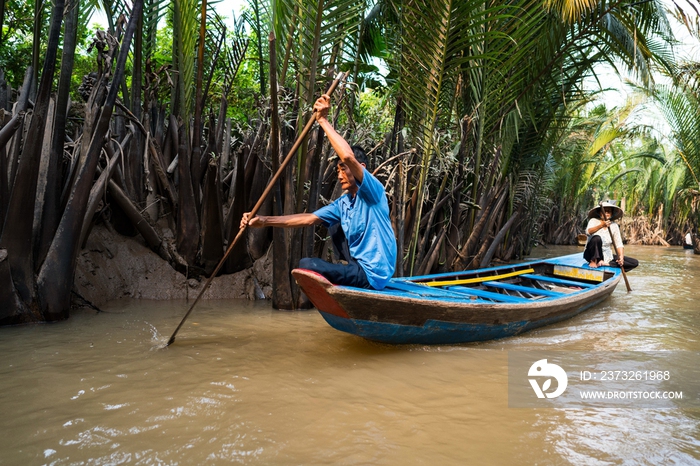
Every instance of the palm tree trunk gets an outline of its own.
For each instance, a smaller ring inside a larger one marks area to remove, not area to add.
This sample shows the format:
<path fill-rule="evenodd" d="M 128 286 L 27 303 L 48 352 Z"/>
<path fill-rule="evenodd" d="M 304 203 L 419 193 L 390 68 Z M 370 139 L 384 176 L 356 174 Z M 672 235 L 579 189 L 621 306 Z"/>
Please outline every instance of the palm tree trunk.
<path fill-rule="evenodd" d="M 292 214 L 296 212 L 295 207 L 296 192 L 295 191 L 296 186 L 294 182 L 294 167 L 295 162 L 293 159 L 287 167 L 283 177 L 284 183 L 283 189 L 284 203 L 284 215 Z M 300 242 L 299 237 L 300 231 L 297 229 L 284 231 L 286 239 L 288 263 L 290 268 L 294 268 L 298 265 L 300 258 L 300 248 L 294 246 Z M 300 289 L 293 280 L 291 284 L 293 307 L 297 308 L 300 302 Z M 293 132 L 287 128 L 286 137 L 282 139 L 288 142 L 281 152 L 286 153 L 291 149 L 291 142 L 294 138 L 296 130 Z"/>
<path fill-rule="evenodd" d="M 10 121 L 0 129 L 0 175 L 2 179 L 0 183 L 0 219 L 5 218 L 6 211 L 9 200 L 9 188 L 7 180 L 8 174 L 8 163 L 5 148 L 8 142 L 17 132 L 24 120 L 24 112 L 15 114 Z M 1 236 L 3 227 L 2 221 L 0 220 L 0 236 Z"/>
<path fill-rule="evenodd" d="M 409 275 L 413 275 L 414 269 L 417 267 L 416 260 L 420 252 L 418 252 L 420 231 L 420 223 L 422 216 L 423 205 L 427 200 L 429 194 L 428 187 L 428 180 L 427 175 L 433 160 L 434 151 L 432 139 L 428 144 L 432 147 L 422 154 L 419 170 L 418 183 L 415 189 L 414 197 L 415 201 L 415 208 L 413 217 L 411 219 L 412 228 L 411 233 L 412 238 L 409 244 L 408 261 Z M 426 133 L 424 137 L 432 138 L 434 135 Z"/>
<path fill-rule="evenodd" d="M 480 267 L 483 268 L 488 266 L 493 258 L 497 247 L 500 246 L 506 234 L 512 226 L 519 216 L 519 212 L 515 211 L 494 238 L 491 244 L 481 260 Z"/>
<path fill-rule="evenodd" d="M 394 198 L 394 208 L 392 212 L 397 248 L 396 270 L 395 275 L 399 277 L 404 276 L 404 264 L 403 260 L 404 248 L 405 208 L 406 188 L 407 179 L 405 173 L 405 163 L 403 157 L 399 162 L 398 172 L 397 174 L 398 184 L 396 188 L 397 193 Z M 397 96 L 396 107 L 391 142 L 392 146 L 390 151 L 390 155 L 402 154 L 404 149 L 402 129 L 404 125 L 404 116 L 403 101 L 401 96 Z M 396 145 L 394 149 L 394 142 Z"/>
<path fill-rule="evenodd" d="M 495 204 L 490 210 L 490 214 L 483 217 L 484 223 L 482 231 L 478 241 L 482 245 L 468 266 L 468 268 L 475 268 L 479 266 L 489 247 L 494 238 L 491 238 L 494 224 L 502 215 L 501 209 L 502 209 L 507 197 L 505 189 L 502 189 L 500 195 L 494 200 Z"/>
<path fill-rule="evenodd" d="M 108 163 L 106 168 L 101 172 L 99 177 L 91 189 L 84 222 L 81 230 L 79 243 L 83 248 L 86 241 L 93 222 L 93 218 L 100 200 L 105 193 L 106 187 L 113 174 L 119 160 L 123 153 L 121 149 L 116 153 L 108 143 L 104 146 L 108 156 Z M 133 132 L 129 132 L 121 145 L 126 146 L 130 143 Z"/>
<path fill-rule="evenodd" d="M 38 73 L 40 61 L 41 47 L 41 34 L 43 18 L 43 14 L 44 0 L 35 0 L 34 9 L 33 39 L 32 56 L 32 68 L 34 72 L 32 89 L 30 92 L 33 98 L 34 94 L 34 86 L 38 81 Z"/>
<path fill-rule="evenodd" d="M 455 259 L 461 241 L 459 226 L 461 222 L 461 215 L 462 211 L 461 206 L 462 194 L 462 190 L 460 189 L 455 192 L 452 204 L 446 251 L 445 265 L 451 266 Z M 472 119 L 468 117 L 462 118 L 460 146 L 457 164 L 457 175 L 456 179 L 461 182 L 464 178 L 464 161 L 468 148 L 468 138 L 471 128 Z"/>
<path fill-rule="evenodd" d="M 1 128 L 0 129 L 0 150 L 4 150 L 6 145 L 13 136 L 17 130 L 19 128 L 24 116 L 24 112 L 21 112 L 14 115 L 13 116 L 10 121 Z M 2 171 L 3 176 L 7 176 L 7 172 L 6 169 Z M 0 163 L 6 163 L 4 156 Z M 6 188 L 6 183 L 3 183 L 2 186 Z"/>
<path fill-rule="evenodd" d="M 477 135 L 475 143 L 475 153 L 473 163 L 473 173 L 472 200 L 476 201 L 478 197 L 478 191 L 482 182 L 481 165 L 481 159 L 483 142 L 484 128 L 484 117 L 485 113 L 483 109 L 480 105 L 477 111 L 476 123 L 477 125 Z M 476 212 L 472 211 L 469 218 L 469 223 L 467 227 L 467 231 L 471 230 L 475 224 L 475 218 Z"/>
<path fill-rule="evenodd" d="M 435 238 L 433 243 L 430 248 L 430 249 L 426 255 L 425 259 L 419 268 L 418 275 L 424 275 L 430 273 L 437 258 L 442 245 L 446 236 L 447 228 L 442 228 L 438 234 Z"/>
<path fill-rule="evenodd" d="M 42 225 L 43 214 L 47 195 L 47 186 L 50 179 L 57 177 L 55 172 L 50 173 L 51 158 L 52 125 L 50 123 L 45 128 L 42 139 L 43 143 L 40 162 L 37 177 L 36 200 L 32 230 L 34 247 L 33 252 L 35 260 L 35 269 L 39 267 L 43 261 L 43 256 L 39 255 L 39 249 L 41 245 Z M 53 122 L 55 118 L 55 98 L 51 97 L 46 118 L 47 122 Z"/>
<path fill-rule="evenodd" d="M 231 128 L 231 118 L 226 118 L 226 109 L 227 103 L 226 99 L 222 97 L 221 102 L 221 109 L 219 123 L 223 127 L 221 133 L 218 137 L 221 145 L 220 150 L 221 155 L 219 165 L 221 179 L 223 180 L 225 170 L 227 170 L 230 162 L 231 146 L 230 142 Z"/>
<path fill-rule="evenodd" d="M 167 167 L 164 162 L 162 153 L 152 138 L 150 138 L 148 142 L 148 149 L 151 157 L 149 158 L 161 191 L 165 196 L 173 209 L 177 206 L 177 196 L 175 193 L 175 188 L 170 178 L 167 177 Z"/>
<path fill-rule="evenodd" d="M 273 285 L 272 304 L 274 309 L 294 309 L 291 287 L 290 276 L 290 267 L 287 253 L 286 232 L 281 228 L 273 228 Z M 269 35 L 270 70 L 269 74 L 270 78 L 271 115 L 270 121 L 269 157 L 274 174 L 279 170 L 280 160 L 280 145 L 279 136 L 280 132 L 278 100 L 276 40 L 273 30 Z M 283 215 L 283 208 L 280 179 L 278 180 L 274 189 L 273 204 L 273 215 Z"/>
<path fill-rule="evenodd" d="M 314 36 L 313 41 L 312 54 L 309 58 L 309 74 L 306 83 L 307 86 L 305 100 L 306 104 L 311 105 L 315 94 L 316 78 L 318 59 L 320 51 L 319 48 L 324 4 L 324 0 L 318 0 L 317 4 L 316 17 L 314 25 Z M 304 194 L 303 184 L 308 180 L 305 171 L 308 149 L 308 138 L 304 140 L 299 152 L 300 156 L 298 164 L 299 168 L 297 182 L 297 203 L 296 205 L 297 211 L 301 211 L 303 202 L 303 192 Z M 298 119 L 298 131 L 303 127 L 303 122 L 306 118 Z"/>
<path fill-rule="evenodd" d="M 253 155 L 254 159 L 250 162 L 255 162 L 255 171 L 252 179 L 248 202 L 249 210 L 259 200 L 271 176 L 270 169 L 262 162 L 258 156 Z M 248 242 L 249 252 L 254 261 L 262 257 L 266 253 L 271 241 L 271 235 L 269 229 L 265 228 L 252 228 L 248 230 Z M 259 210 L 258 214 L 264 216 L 272 214 L 272 200 L 269 196 L 263 203 Z"/>
<path fill-rule="evenodd" d="M 247 154 L 245 150 L 240 153 L 238 160 L 235 165 L 235 180 L 232 185 L 234 192 L 230 206 L 226 222 L 225 233 L 226 238 L 230 243 L 238 234 L 240 221 L 243 215 L 247 210 L 247 202 L 246 198 L 247 190 L 245 174 L 245 159 Z M 238 241 L 228 257 L 225 267 L 227 273 L 234 273 L 249 267 L 252 265 L 247 249 L 247 244 L 243 241 Z"/>
<path fill-rule="evenodd" d="M 309 185 L 310 186 L 306 211 L 311 212 L 317 210 L 319 193 L 322 173 L 320 171 L 326 167 L 320 160 L 322 155 L 324 138 L 324 133 L 320 127 L 317 127 L 316 131 L 314 148 L 311 157 L 307 162 L 307 169 Z M 302 257 L 308 257 L 313 256 L 315 231 L 315 226 L 310 226 L 303 229 L 302 252 Z"/>
<path fill-rule="evenodd" d="M 24 322 L 23 316 L 26 314 L 27 310 L 19 299 L 17 291 L 14 286 L 11 274 L 11 270 L 9 264 L 7 250 L 0 248 L 0 302 L 3 304 L 0 307 L 0 325 L 8 325 Z"/>
<path fill-rule="evenodd" d="M 199 237 L 198 216 L 195 199 L 193 191 L 190 167 L 190 155 L 186 138 L 186 131 L 179 131 L 179 137 L 180 141 L 178 155 L 179 193 L 178 207 L 176 245 L 178 253 L 185 258 L 188 264 L 193 265 L 196 257 Z"/>
<path fill-rule="evenodd" d="M 67 318 L 70 306 L 70 292 L 73 282 L 81 229 L 85 216 L 89 195 L 97 165 L 118 93 L 118 86 L 111 86 L 103 106 L 89 148 L 79 172 L 68 203 L 44 263 L 38 275 L 39 302 L 43 318 L 50 321 Z M 121 46 L 112 81 L 117 84 L 122 81 L 132 38 L 138 22 L 137 20 L 143 7 L 143 0 L 134 0 L 132 11 Z M 57 16 L 61 17 L 63 9 L 63 0 L 57 0 L 55 8 Z M 60 19 L 55 26 L 60 30 Z"/>
<path fill-rule="evenodd" d="M 22 145 L 26 135 L 28 122 L 25 117 L 25 113 L 28 107 L 29 97 L 33 81 L 33 67 L 29 66 L 26 70 L 22 87 L 18 99 L 14 106 L 13 115 L 19 115 L 20 121 L 18 131 L 12 139 L 6 155 L 8 162 L 8 171 L 7 178 L 8 194 L 7 201 L 9 204 L 9 195 L 14 184 L 19 163 L 20 154 L 22 149 Z M 5 216 L 0 217 L 0 232 L 3 230 Z"/>
<path fill-rule="evenodd" d="M 265 75 L 264 58 L 262 44 L 262 38 L 263 32 L 261 28 L 260 17 L 260 9 L 259 0 L 253 0 L 252 6 L 255 17 L 255 22 L 257 33 L 258 63 L 259 67 L 260 94 L 265 95 L 267 89 L 265 81 Z"/>
<path fill-rule="evenodd" d="M 48 44 L 34 111 L 29 130 L 30 136 L 23 147 L 15 180 L 11 193 L 5 224 L 0 242 L 0 247 L 8 249 L 8 258 L 15 286 L 23 302 L 29 304 L 33 302 L 36 295 L 36 284 L 34 274 L 33 233 L 33 215 L 27 215 L 34 212 L 43 138 L 49 105 L 51 89 L 56 63 L 65 0 L 56 0 L 52 13 Z"/>
<path fill-rule="evenodd" d="M 163 241 L 139 209 L 116 183 L 110 179 L 108 185 L 110 194 L 114 200 L 124 212 L 136 229 L 144 239 L 147 245 L 163 259 L 167 261 L 172 260 L 168 251 L 167 251 Z"/>
<path fill-rule="evenodd" d="M 203 107 L 202 96 L 204 57 L 204 48 L 206 37 L 206 16 L 207 0 L 202 0 L 200 22 L 199 39 L 197 61 L 197 71 L 195 85 L 194 114 L 191 148 L 192 147 L 190 164 L 191 170 L 191 180 L 194 199 L 197 210 L 199 211 L 200 203 L 200 190 L 202 174 L 201 163 L 202 115 Z"/>
<path fill-rule="evenodd" d="M 440 200 L 441 200 L 449 178 L 446 173 L 442 181 L 436 197 L 435 202 L 427 217 L 424 228 L 423 237 L 418 248 L 416 259 L 416 264 L 420 267 L 422 263 L 428 240 L 431 234 L 433 222 L 436 214 L 441 205 Z M 422 226 L 421 224 L 418 228 Z"/>
<path fill-rule="evenodd" d="M 469 263 L 471 256 L 477 244 L 483 230 L 486 224 L 487 219 L 490 214 L 493 199 L 495 196 L 495 187 L 488 192 L 482 195 L 481 209 L 475 219 L 475 225 L 469 233 L 467 240 L 460 250 L 452 265 L 453 270 L 464 270 Z"/>
<path fill-rule="evenodd" d="M 222 211 L 220 180 L 218 176 L 218 167 L 215 160 L 211 160 L 208 166 L 205 182 L 202 211 L 201 244 L 201 263 L 207 275 L 210 275 L 219 263 L 224 253 Z"/>
<path fill-rule="evenodd" d="M 6 81 L 4 71 L 0 68 L 0 109 L 3 109 L 7 111 L 11 110 L 10 104 L 12 93 L 12 86 Z M 0 21 L 0 46 L 2 43 L 1 31 L 2 29 L 2 21 Z M 3 6 L 4 0 L 0 0 L 0 8 L 4 7 Z"/>
<path fill-rule="evenodd" d="M 141 99 L 142 93 L 143 69 L 143 9 L 137 18 L 138 23 L 133 40 L 133 47 L 132 64 L 133 62 L 131 89 L 131 96 L 129 108 L 135 118 L 140 122 L 142 118 L 142 103 Z M 143 203 L 146 198 L 146 194 L 144 188 L 144 172 L 146 167 L 144 167 L 144 134 L 140 132 L 135 132 L 125 163 L 128 174 L 125 174 L 131 182 L 133 200 L 138 204 Z"/>
<path fill-rule="evenodd" d="M 70 96 L 71 82 L 77 39 L 77 32 L 80 8 L 80 0 L 72 0 L 65 19 L 63 45 L 59 83 L 51 144 L 51 152 L 48 170 L 49 176 L 47 180 L 43 210 L 43 218 L 37 251 L 37 263 L 43 262 L 57 228 L 61 215 L 60 206 L 62 187 L 61 168 L 62 164 L 68 106 Z"/>

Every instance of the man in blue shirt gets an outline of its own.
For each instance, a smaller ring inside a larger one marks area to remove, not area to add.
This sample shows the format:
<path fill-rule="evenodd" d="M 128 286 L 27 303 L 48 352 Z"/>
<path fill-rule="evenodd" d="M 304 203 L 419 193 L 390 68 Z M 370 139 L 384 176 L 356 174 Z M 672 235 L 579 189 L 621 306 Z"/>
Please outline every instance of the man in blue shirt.
<path fill-rule="evenodd" d="M 367 158 L 363 150 L 356 146 L 352 147 L 340 136 L 327 119 L 331 99 L 325 94 L 316 101 L 314 107 L 316 120 L 327 136 L 339 159 L 337 168 L 339 181 L 346 193 L 334 202 L 313 212 L 281 216 L 258 216 L 251 218 L 249 213 L 244 214 L 241 223 L 241 229 L 246 225 L 253 227 L 302 227 L 323 224 L 328 227 L 339 224 L 345 237 L 350 257 L 346 257 L 347 264 L 333 264 L 318 258 L 303 258 L 298 267 L 315 271 L 335 284 L 366 288 L 383 289 L 394 273 L 396 257 L 396 243 L 389 216 L 389 209 L 383 185 L 366 169 Z"/>

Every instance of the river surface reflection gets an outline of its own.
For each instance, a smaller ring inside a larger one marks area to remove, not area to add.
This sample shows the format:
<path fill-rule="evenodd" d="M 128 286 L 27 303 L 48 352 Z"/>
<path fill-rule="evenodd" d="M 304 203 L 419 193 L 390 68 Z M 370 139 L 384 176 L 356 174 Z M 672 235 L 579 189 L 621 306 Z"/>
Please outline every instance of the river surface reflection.
<path fill-rule="evenodd" d="M 517 409 L 508 407 L 508 352 L 517 350 L 638 351 L 700 351 L 700 317 L 698 313 L 700 257 L 679 248 L 629 247 L 626 252 L 643 264 L 629 275 L 633 292 L 627 295 L 623 281 L 606 302 L 572 319 L 509 339 L 457 346 L 390 346 L 373 343 L 331 329 L 316 311 L 282 312 L 271 310 L 269 302 L 201 301 L 170 348 L 160 349 L 188 309 L 188 302 L 118 301 L 104 307 L 105 312 L 79 311 L 63 323 L 0 329 L 0 464 L 329 464 L 698 464 L 700 460 L 700 411 L 685 409 Z M 571 246 L 534 250 L 537 258 L 581 251 Z"/>

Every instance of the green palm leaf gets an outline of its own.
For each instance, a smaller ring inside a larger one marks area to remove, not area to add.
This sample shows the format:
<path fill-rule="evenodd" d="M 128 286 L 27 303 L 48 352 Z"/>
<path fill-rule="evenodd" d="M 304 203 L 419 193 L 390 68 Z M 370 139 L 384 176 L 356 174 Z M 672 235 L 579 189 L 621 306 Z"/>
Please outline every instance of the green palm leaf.
<path fill-rule="evenodd" d="M 676 148 L 696 186 L 700 186 L 698 178 L 700 174 L 700 101 L 697 93 L 691 88 L 682 88 L 666 86 L 657 86 L 652 94 L 656 104 L 660 109 L 671 129 L 669 139 Z"/>
<path fill-rule="evenodd" d="M 194 107 L 194 81 L 196 48 L 199 32 L 200 2 L 196 0 L 174 0 L 172 4 L 173 8 L 173 59 L 177 61 L 179 74 L 178 81 L 178 98 L 180 102 L 182 115 L 190 115 Z"/>
<path fill-rule="evenodd" d="M 301 86 L 301 95 L 304 105 L 309 106 L 318 91 L 315 85 L 319 71 L 335 68 L 336 72 L 343 61 L 354 61 L 357 50 L 357 36 L 366 4 L 365 0 L 313 1 L 291 0 L 273 0 L 272 5 L 272 23 L 279 45 L 278 56 L 289 57 L 289 69 L 295 71 L 298 82 Z"/>
<path fill-rule="evenodd" d="M 505 16 L 500 8 L 487 9 L 481 1 L 467 1 L 447 0 L 436 2 L 421 0 L 411 0 L 402 5 L 400 19 L 404 41 L 402 45 L 400 76 L 400 92 L 407 104 L 408 121 L 414 136 L 414 143 L 420 147 L 422 153 L 417 196 L 419 200 L 413 236 L 410 247 L 409 262 L 412 268 L 419 236 L 418 222 L 421 215 L 422 203 L 430 162 L 439 153 L 437 129 L 446 126 L 452 120 L 455 92 L 461 69 L 472 66 L 473 86 L 479 87 L 479 61 L 490 59 L 484 51 L 484 45 L 489 38 L 503 38 L 503 33 L 487 28 L 488 22 Z"/>

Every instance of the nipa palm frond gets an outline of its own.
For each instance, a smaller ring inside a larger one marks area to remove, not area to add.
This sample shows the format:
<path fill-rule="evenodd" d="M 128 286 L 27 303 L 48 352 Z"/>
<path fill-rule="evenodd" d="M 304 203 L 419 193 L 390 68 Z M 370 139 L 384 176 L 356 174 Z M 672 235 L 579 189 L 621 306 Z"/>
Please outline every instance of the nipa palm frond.
<path fill-rule="evenodd" d="M 164 16 L 166 10 L 167 0 L 145 0 L 144 5 L 144 18 L 143 22 L 144 38 L 144 58 L 147 60 L 153 56 L 156 50 L 156 36 L 158 29 L 158 24 Z"/>
<path fill-rule="evenodd" d="M 545 0 L 544 3 L 545 8 L 550 11 L 556 11 L 564 21 L 571 23 L 576 21 L 583 15 L 589 12 L 597 5 L 599 0 Z"/>
<path fill-rule="evenodd" d="M 185 115 L 190 114 L 194 107 L 194 80 L 196 48 L 198 38 L 200 13 L 198 0 L 173 0 L 174 13 L 173 32 L 174 36 L 173 45 L 173 58 L 177 59 L 179 72 L 178 85 L 180 92 L 179 98 L 183 100 L 180 105 Z"/>
<path fill-rule="evenodd" d="M 418 185 L 418 209 L 415 218 L 420 220 L 423 194 L 430 162 L 439 150 L 436 144 L 436 129 L 444 126 L 450 121 L 457 81 L 461 67 L 471 61 L 486 58 L 483 45 L 489 36 L 503 36 L 488 27 L 488 22 L 501 12 L 497 9 L 491 10 L 484 8 L 483 2 L 451 0 L 434 1 L 422 0 L 409 0 L 402 6 L 400 18 L 403 40 L 401 56 L 400 81 L 400 92 L 407 105 L 408 120 L 416 139 L 414 143 L 423 150 Z M 415 227 L 408 262 L 413 263 L 420 228 Z M 464 51 L 477 52 L 471 54 Z"/>
<path fill-rule="evenodd" d="M 689 89 L 681 89 L 664 86 L 656 86 L 653 96 L 657 106 L 661 109 L 663 115 L 671 130 L 669 138 L 676 148 L 679 154 L 688 168 L 696 186 L 700 185 L 698 178 L 700 174 L 700 111 L 700 100 L 697 95 Z"/>

